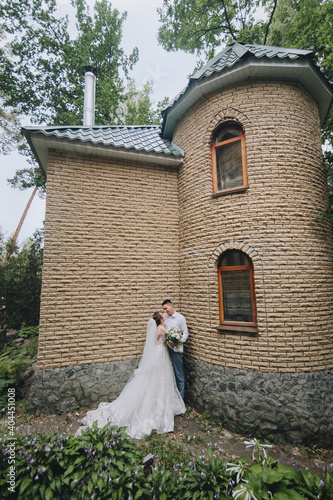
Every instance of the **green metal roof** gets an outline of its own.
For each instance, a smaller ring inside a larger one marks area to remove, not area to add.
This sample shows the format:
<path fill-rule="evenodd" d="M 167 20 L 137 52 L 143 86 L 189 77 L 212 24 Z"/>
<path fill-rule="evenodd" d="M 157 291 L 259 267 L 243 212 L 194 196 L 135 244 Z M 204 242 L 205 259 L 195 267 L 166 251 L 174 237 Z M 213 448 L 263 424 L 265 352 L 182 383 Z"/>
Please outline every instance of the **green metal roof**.
<path fill-rule="evenodd" d="M 209 77 L 214 73 L 222 72 L 226 68 L 230 68 L 239 62 L 243 58 L 249 57 L 251 55 L 259 59 L 264 58 L 271 59 L 275 57 L 282 59 L 287 59 L 294 60 L 312 54 L 312 51 L 306 50 L 284 48 L 261 45 L 252 45 L 248 44 L 242 45 L 236 42 L 227 46 L 225 49 L 212 59 L 202 68 L 191 77 L 191 80 L 196 80 Z"/>
<path fill-rule="evenodd" d="M 22 130 L 42 167 L 46 172 L 48 151 L 50 148 L 59 149 L 88 154 L 102 154 L 106 156 L 136 160 L 141 160 L 158 163 L 179 165 L 183 161 L 184 152 L 169 140 L 161 137 L 160 132 L 160 126 L 151 125 L 145 126 L 102 126 L 86 127 L 80 126 L 64 127 L 24 127 Z"/>
<path fill-rule="evenodd" d="M 226 46 L 224 50 L 219 53 L 189 79 L 189 83 L 169 104 L 163 112 L 164 119 L 162 129 L 162 136 L 170 139 L 179 118 L 202 96 L 217 89 L 232 85 L 249 77 L 260 77 L 278 79 L 292 79 L 300 81 L 316 99 L 319 105 L 319 112 L 322 125 L 332 102 L 332 88 L 324 76 L 312 62 L 313 51 L 251 44 L 242 44 L 235 42 Z"/>
<path fill-rule="evenodd" d="M 248 78 L 263 78 L 299 80 L 318 102 L 320 119 L 324 122 L 332 101 L 332 88 L 323 75 L 312 62 L 312 51 L 241 43 L 235 42 L 226 47 L 190 78 L 188 85 L 168 106 L 163 112 L 163 122 L 162 129 L 158 126 L 102 126 L 86 127 L 82 126 L 48 127 L 25 127 L 21 130 L 26 137 L 39 163 L 46 172 L 47 166 L 48 152 L 50 148 L 68 151 L 122 159 L 178 166 L 183 162 L 184 152 L 172 142 L 173 133 L 179 119 L 190 107 L 204 95 L 217 89 L 233 85 Z"/>

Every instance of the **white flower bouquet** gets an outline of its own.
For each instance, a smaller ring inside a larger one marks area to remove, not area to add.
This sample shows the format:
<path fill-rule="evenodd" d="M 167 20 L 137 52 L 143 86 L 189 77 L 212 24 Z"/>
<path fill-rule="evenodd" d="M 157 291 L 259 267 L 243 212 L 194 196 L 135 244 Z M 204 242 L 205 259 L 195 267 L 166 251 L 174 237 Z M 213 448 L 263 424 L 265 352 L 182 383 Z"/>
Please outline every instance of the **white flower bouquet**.
<path fill-rule="evenodd" d="M 166 342 L 171 343 L 175 341 L 181 341 L 182 339 L 182 332 L 179 328 L 175 327 L 173 328 L 171 328 L 166 332 L 165 337 Z"/>

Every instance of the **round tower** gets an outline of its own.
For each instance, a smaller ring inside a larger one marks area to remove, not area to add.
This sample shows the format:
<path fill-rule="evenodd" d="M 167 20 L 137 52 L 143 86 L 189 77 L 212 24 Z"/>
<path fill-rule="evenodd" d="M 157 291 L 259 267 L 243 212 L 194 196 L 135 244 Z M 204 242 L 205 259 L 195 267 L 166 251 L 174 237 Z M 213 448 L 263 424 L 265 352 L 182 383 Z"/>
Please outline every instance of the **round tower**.
<path fill-rule="evenodd" d="M 331 388 L 333 376 L 333 260 L 331 226 L 316 216 L 326 209 L 325 195 L 327 187 L 321 146 L 320 131 L 324 106 L 310 80 L 312 67 L 308 52 L 277 48 L 275 55 L 257 47 L 233 44 L 195 75 L 187 88 L 165 113 L 164 133 L 168 134 L 173 126 L 172 140 L 185 151 L 185 160 L 179 171 L 181 306 L 191 328 L 186 360 L 187 374 L 187 401 L 199 409 L 221 417 L 226 426 L 234 430 L 251 432 L 257 436 L 272 434 L 297 442 L 314 440 L 327 444 L 332 431 L 333 398 Z M 300 78 L 300 66 L 310 68 L 307 78 Z M 323 87 L 328 92 L 327 82 L 317 73 Z"/>

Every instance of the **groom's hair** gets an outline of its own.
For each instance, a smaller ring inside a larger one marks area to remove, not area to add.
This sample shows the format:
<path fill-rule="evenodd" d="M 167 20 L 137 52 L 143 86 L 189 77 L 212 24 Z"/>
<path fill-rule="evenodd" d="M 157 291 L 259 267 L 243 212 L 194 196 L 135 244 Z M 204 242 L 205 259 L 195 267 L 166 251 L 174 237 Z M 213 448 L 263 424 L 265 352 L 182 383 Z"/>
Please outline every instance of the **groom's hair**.
<path fill-rule="evenodd" d="M 162 307 L 166 304 L 171 303 L 169 304 L 173 304 L 171 300 L 167 299 L 163 301 L 162 306 Z"/>

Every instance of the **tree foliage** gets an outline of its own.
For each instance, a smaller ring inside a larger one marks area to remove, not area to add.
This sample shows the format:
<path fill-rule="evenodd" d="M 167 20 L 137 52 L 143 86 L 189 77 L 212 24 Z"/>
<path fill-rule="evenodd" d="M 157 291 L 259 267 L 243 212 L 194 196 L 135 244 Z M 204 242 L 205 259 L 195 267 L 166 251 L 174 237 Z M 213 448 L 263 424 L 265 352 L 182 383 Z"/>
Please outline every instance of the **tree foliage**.
<path fill-rule="evenodd" d="M 258 19 L 256 15 L 257 9 L 262 8 L 267 4 L 269 0 L 164 0 L 162 8 L 158 9 L 161 25 L 158 32 L 158 40 L 166 50 L 172 51 L 181 49 L 191 53 L 204 54 L 206 58 L 212 56 L 216 48 L 233 40 L 243 43 L 265 43 L 266 32 L 271 19 Z"/>
<path fill-rule="evenodd" d="M 151 99 L 151 97 L 153 90 L 153 83 L 149 81 L 145 83 L 142 89 L 138 89 L 134 79 L 131 79 L 128 84 L 124 102 L 120 106 L 117 119 L 117 123 L 131 125 L 160 124 L 161 120 L 161 110 L 166 107 L 168 103 L 168 98 L 158 102 L 156 108 Z"/>
<path fill-rule="evenodd" d="M 333 83 L 333 32 L 332 28 L 333 16 L 333 3 L 327 0 L 279 0 L 277 6 L 273 19 L 268 38 L 268 42 L 272 45 L 285 46 L 312 50 L 314 53 L 314 61 L 320 67 L 327 78 Z M 328 189 L 328 208 L 326 213 L 322 214 L 323 218 L 333 219 L 333 110 L 331 107 L 322 129 L 322 140 L 324 147 L 324 155 L 327 171 Z"/>
<path fill-rule="evenodd" d="M 1 84 L 0 91 L 0 154 L 8 154 L 17 147 L 18 144 L 22 143 L 22 137 L 20 133 L 20 108 L 18 107 L 5 106 L 5 95 Z M 0 41 L 2 44 L 0 48 L 0 78 L 11 69 L 11 65 L 9 59 L 11 53 L 9 44 L 5 42 L 5 33 L 4 26 L 0 25 Z"/>
<path fill-rule="evenodd" d="M 3 106 L 3 95 L 0 94 L 0 154 L 5 155 L 11 153 L 22 141 L 22 137 L 20 133 L 20 118 L 19 113 L 17 109 Z"/>
<path fill-rule="evenodd" d="M 0 236 L 0 297 L 6 308 L 6 322 L 7 328 L 19 329 L 22 325 L 29 326 L 39 324 L 40 298 L 43 255 L 43 230 L 37 230 L 32 237 L 26 243 L 20 251 L 15 242 L 10 238 L 6 241 L 2 233 Z M 11 255 L 7 262 L 6 260 L 7 255 Z"/>
<path fill-rule="evenodd" d="M 84 86 L 83 67 L 92 66 L 97 72 L 95 119 L 96 125 L 117 124 L 124 123 L 124 118 L 130 117 L 130 123 L 142 123 L 143 118 L 149 123 L 156 123 L 156 115 L 150 97 L 153 88 L 148 82 L 142 91 L 136 90 L 134 82 L 126 93 L 126 82 L 134 65 L 138 59 L 138 49 L 134 48 L 131 54 L 127 56 L 121 46 L 122 30 L 127 14 L 114 9 L 108 0 L 96 0 L 92 14 L 85 0 L 70 0 L 75 11 L 76 29 L 74 36 L 67 16 L 60 17 L 55 0 L 0 0 L 0 12 L 3 23 L 0 33 L 2 40 L 0 55 L 3 71 L 0 70 L 0 85 L 2 90 L 3 106 L 0 110 L 0 122 L 4 135 L 8 136 L 8 128 L 12 122 L 7 110 L 20 109 L 21 114 L 28 116 L 32 123 L 54 125 L 81 125 L 83 116 Z M 24 189 L 34 186 L 40 187 L 39 193 L 45 188 L 45 178 L 43 172 L 35 163 L 30 151 L 25 145 L 20 145 L 21 151 L 27 155 L 27 160 L 30 166 L 18 171 L 10 182 L 14 188 Z M 4 145 L 9 141 L 3 140 Z"/>
<path fill-rule="evenodd" d="M 279 0 L 273 18 L 268 37 L 269 44 L 273 45 L 312 50 L 314 53 L 314 60 L 317 65 L 321 67 L 326 77 L 333 82 L 333 33 L 332 29 L 333 15 L 333 6 L 332 2 L 325 0 Z"/>
<path fill-rule="evenodd" d="M 333 3 L 329 0 L 243 0 L 239 1 L 229 0 L 164 0 L 162 8 L 158 9 L 161 23 L 158 34 L 159 43 L 168 51 L 177 50 L 212 56 L 217 48 L 234 40 L 243 43 L 254 43 L 312 50 L 314 54 L 314 62 L 321 67 L 328 80 L 333 81 L 333 32 L 332 28 L 333 14 Z M 333 120 L 330 116 L 325 140 L 330 139 L 331 132 L 333 127 Z"/>
<path fill-rule="evenodd" d="M 159 9 L 159 14 L 161 23 L 158 34 L 159 41 L 167 51 L 182 50 L 207 57 L 212 57 L 216 49 L 220 49 L 223 44 L 236 40 L 241 43 L 253 43 L 312 50 L 314 54 L 314 62 L 320 67 L 327 78 L 333 82 L 333 3 L 329 0 L 194 0 L 163 0 L 163 7 Z M 329 205 L 333 208 L 333 187 L 332 183 L 333 173 L 333 112 L 331 108 L 322 130 L 322 140 L 326 147 L 324 154 L 328 172 L 329 197 L 330 201 Z M 325 215 L 333 219 L 333 213 L 330 208 Z"/>
<path fill-rule="evenodd" d="M 127 13 L 121 13 L 105 0 L 96 0 L 93 16 L 84 0 L 71 0 L 76 13 L 76 36 L 71 39 L 68 17 L 57 17 L 57 8 L 55 0 L 12 0 L 1 4 L 1 16 L 4 21 L 5 31 L 12 38 L 10 42 L 11 56 L 7 57 L 8 63 L 7 73 L 0 73 L 1 86 L 7 98 L 6 105 L 21 106 L 22 113 L 28 116 L 33 123 L 43 123 L 55 125 L 78 125 L 82 123 L 84 82 L 83 75 L 84 66 L 92 66 L 97 70 L 99 82 L 96 92 L 96 124 L 103 125 L 110 122 L 116 114 L 117 107 L 123 96 L 124 88 L 123 77 L 126 77 L 138 58 L 138 49 L 134 48 L 133 52 L 127 57 L 121 47 L 122 29 Z"/>

